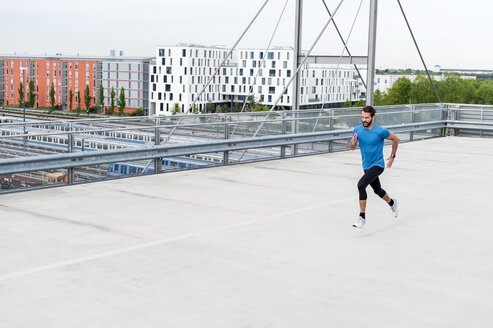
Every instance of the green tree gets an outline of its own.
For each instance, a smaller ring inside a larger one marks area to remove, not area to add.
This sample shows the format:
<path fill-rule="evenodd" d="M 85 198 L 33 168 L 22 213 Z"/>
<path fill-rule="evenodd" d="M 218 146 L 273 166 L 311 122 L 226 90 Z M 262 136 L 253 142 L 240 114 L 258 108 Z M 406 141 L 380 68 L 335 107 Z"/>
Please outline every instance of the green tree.
<path fill-rule="evenodd" d="M 181 112 L 180 105 L 177 103 L 175 103 L 172 109 L 172 110 L 171 114 L 174 115 L 180 114 Z"/>
<path fill-rule="evenodd" d="M 409 103 L 415 104 L 422 103 L 431 103 L 436 102 L 436 97 L 434 93 L 433 89 L 428 79 L 421 75 L 418 75 L 412 84 L 410 94 Z M 393 103 L 386 102 L 392 105 Z"/>
<path fill-rule="evenodd" d="M 457 103 L 464 103 L 464 94 L 465 92 L 463 80 L 460 78 L 459 74 L 448 74 L 445 79 L 438 84 L 438 90 L 440 98 L 442 102 Z"/>
<path fill-rule="evenodd" d="M 81 112 L 81 97 L 80 92 L 78 89 L 76 98 L 77 104 L 77 115 L 79 116 Z"/>
<path fill-rule="evenodd" d="M 257 112 L 262 111 L 263 109 L 261 105 L 259 104 L 255 104 L 255 106 L 254 107 L 250 109 L 250 111 Z"/>
<path fill-rule="evenodd" d="M 35 88 L 34 81 L 32 80 L 30 81 L 29 82 L 29 86 L 28 101 L 28 105 L 29 107 L 34 108 L 36 97 L 35 92 Z"/>
<path fill-rule="evenodd" d="M 235 102 L 232 109 L 233 112 L 240 112 L 242 107 L 241 107 L 239 103 Z"/>
<path fill-rule="evenodd" d="M 124 89 L 122 86 L 120 93 L 118 101 L 118 106 L 119 114 L 121 117 L 124 113 L 124 110 L 126 105 Z"/>
<path fill-rule="evenodd" d="M 54 108 L 55 110 L 56 103 L 55 98 L 55 94 L 54 85 L 52 81 L 50 88 L 49 96 L 50 102 L 50 106 L 51 112 Z"/>
<path fill-rule="evenodd" d="M 72 89 L 70 89 L 69 94 L 69 111 L 72 111 L 73 97 L 74 95 Z"/>
<path fill-rule="evenodd" d="M 351 107 L 351 104 L 349 100 L 346 100 L 343 106 L 347 108 L 347 107 Z"/>
<path fill-rule="evenodd" d="M 89 85 L 86 85 L 86 87 L 84 91 L 84 103 L 86 108 L 86 112 L 89 113 L 90 111 L 90 107 L 92 99 L 92 98 L 90 94 Z"/>
<path fill-rule="evenodd" d="M 20 82 L 18 91 L 19 107 L 22 107 L 24 103 L 24 87 L 22 82 Z"/>
<path fill-rule="evenodd" d="M 112 115 L 113 115 L 115 107 L 115 100 L 116 92 L 115 92 L 113 87 L 112 87 L 110 95 L 110 101 L 109 114 Z"/>
<path fill-rule="evenodd" d="M 464 85 L 464 89 L 463 102 L 466 104 L 472 104 L 476 103 L 476 92 L 478 89 L 480 84 L 477 80 L 473 79 L 466 79 L 463 81 Z"/>
<path fill-rule="evenodd" d="M 208 101 L 205 106 L 205 109 L 206 113 L 211 113 L 213 112 L 215 108 L 214 104 L 210 101 Z"/>
<path fill-rule="evenodd" d="M 377 89 L 374 94 L 374 102 L 376 106 L 380 106 L 384 104 L 385 102 L 385 100 L 386 94 L 381 92 L 379 89 Z"/>
<path fill-rule="evenodd" d="M 217 113 L 222 113 L 224 112 L 222 107 L 220 106 L 222 105 L 217 105 L 215 111 Z"/>
<path fill-rule="evenodd" d="M 476 93 L 476 102 L 479 104 L 483 104 L 487 105 L 489 104 L 493 104 L 493 81 L 482 81 L 479 86 Z"/>
<path fill-rule="evenodd" d="M 197 114 L 199 113 L 199 109 L 197 105 L 195 103 L 192 108 L 192 112 L 193 114 Z"/>
<path fill-rule="evenodd" d="M 99 86 L 99 102 L 101 110 L 101 112 L 104 112 L 104 89 L 101 83 Z"/>
<path fill-rule="evenodd" d="M 356 107 L 362 107 L 366 105 L 366 102 L 362 99 L 361 99 L 353 106 Z"/>
<path fill-rule="evenodd" d="M 401 77 L 396 81 L 392 87 L 387 93 L 386 102 L 391 102 L 385 104 L 408 104 L 410 99 L 411 83 L 409 79 L 405 77 Z"/>

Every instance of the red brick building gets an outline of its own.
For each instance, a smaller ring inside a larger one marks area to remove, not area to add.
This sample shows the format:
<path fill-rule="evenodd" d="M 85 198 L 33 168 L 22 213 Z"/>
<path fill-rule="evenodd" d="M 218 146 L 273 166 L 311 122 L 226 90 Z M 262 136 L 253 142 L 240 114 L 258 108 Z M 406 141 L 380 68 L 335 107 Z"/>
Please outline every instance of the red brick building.
<path fill-rule="evenodd" d="M 148 109 L 148 73 L 150 58 L 144 57 L 95 57 L 41 56 L 12 55 L 14 56 L 0 56 L 0 105 L 13 105 L 21 103 L 19 96 L 19 88 L 21 80 L 25 88 L 24 97 L 27 102 L 29 91 L 29 81 L 33 81 L 36 98 L 34 107 L 50 107 L 50 89 L 52 84 L 55 92 L 55 104 L 65 110 L 75 110 L 77 106 L 77 91 L 79 91 L 81 108 L 86 109 L 84 98 L 85 88 L 89 87 L 89 93 L 92 98 L 90 107 L 99 105 L 98 88 L 101 83 L 104 89 L 105 100 L 103 105 L 107 107 L 110 103 L 110 94 L 112 87 L 115 91 L 117 100 L 121 86 L 125 91 L 126 105 L 125 112 L 129 112 L 139 108 Z M 117 78 L 122 69 L 126 71 L 135 73 L 120 74 L 124 79 Z M 70 107 L 70 89 L 73 94 L 73 101 Z M 134 80 L 129 80 L 128 75 L 134 76 Z M 116 74 L 114 69 L 111 67 L 117 67 Z M 103 66 L 108 68 L 103 71 Z"/>

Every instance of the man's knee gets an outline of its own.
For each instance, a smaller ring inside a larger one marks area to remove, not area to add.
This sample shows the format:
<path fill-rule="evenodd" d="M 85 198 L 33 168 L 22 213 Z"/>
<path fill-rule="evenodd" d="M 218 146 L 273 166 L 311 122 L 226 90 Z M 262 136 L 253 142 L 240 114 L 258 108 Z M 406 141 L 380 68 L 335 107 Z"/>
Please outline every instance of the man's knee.
<path fill-rule="evenodd" d="M 362 181 L 360 180 L 357 185 L 359 191 L 366 189 L 367 185 Z"/>
<path fill-rule="evenodd" d="M 375 193 L 381 198 L 383 198 L 384 197 L 386 193 L 385 190 L 384 190 L 380 188 L 379 190 L 374 190 Z"/>

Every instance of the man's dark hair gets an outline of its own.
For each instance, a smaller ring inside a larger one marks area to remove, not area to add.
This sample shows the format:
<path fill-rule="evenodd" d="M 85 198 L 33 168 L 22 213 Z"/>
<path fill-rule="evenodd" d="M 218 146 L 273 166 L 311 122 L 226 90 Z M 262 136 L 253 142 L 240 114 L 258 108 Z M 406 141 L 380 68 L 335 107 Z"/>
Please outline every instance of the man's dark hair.
<path fill-rule="evenodd" d="M 371 106 L 367 105 L 362 108 L 362 112 L 363 111 L 367 113 L 370 113 L 371 117 L 375 117 L 374 116 L 376 112 L 375 109 Z"/>

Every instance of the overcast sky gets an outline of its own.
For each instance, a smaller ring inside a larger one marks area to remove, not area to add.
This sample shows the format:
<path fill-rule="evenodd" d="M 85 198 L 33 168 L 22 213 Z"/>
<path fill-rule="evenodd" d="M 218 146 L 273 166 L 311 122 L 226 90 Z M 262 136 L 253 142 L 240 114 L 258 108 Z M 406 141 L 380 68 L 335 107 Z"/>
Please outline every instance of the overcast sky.
<path fill-rule="evenodd" d="M 125 50 L 125 55 L 154 56 L 156 46 L 183 43 L 232 46 L 241 34 L 265 0 L 85 0 L 80 2 L 64 0 L 19 0 L 2 2 L 0 54 L 55 54 L 108 55 L 110 49 Z M 491 36 L 492 32 L 493 0 L 400 0 L 403 6 L 428 67 L 438 64 L 445 68 L 474 68 L 493 69 Z M 396 0 L 380 0 L 378 5 L 377 68 L 407 67 L 422 68 L 419 58 Z M 271 0 L 239 44 L 239 48 L 255 47 L 264 49 L 267 45 L 286 0 Z M 329 17 L 321 0 L 304 0 L 303 31 L 303 49 L 308 49 Z M 366 55 L 367 48 L 369 0 L 364 0 L 348 44 L 352 55 Z M 289 0 L 273 43 L 279 46 L 292 46 L 294 35 L 294 0 Z M 346 39 L 355 18 L 361 0 L 344 0 L 335 16 L 335 21 Z M 320 54 L 340 55 L 343 48 L 333 26 L 329 26 L 313 52 Z M 325 0 L 330 10 L 334 11 L 341 0 Z"/>

